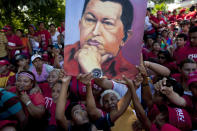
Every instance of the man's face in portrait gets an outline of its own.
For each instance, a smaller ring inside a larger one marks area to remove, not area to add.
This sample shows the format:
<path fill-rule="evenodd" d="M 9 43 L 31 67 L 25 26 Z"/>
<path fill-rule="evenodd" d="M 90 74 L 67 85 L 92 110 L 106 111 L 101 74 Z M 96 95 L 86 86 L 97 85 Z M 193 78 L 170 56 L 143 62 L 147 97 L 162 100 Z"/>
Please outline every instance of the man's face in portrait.
<path fill-rule="evenodd" d="M 108 54 L 114 56 L 118 54 L 120 47 L 124 45 L 124 40 L 123 42 L 124 34 L 124 28 L 123 24 L 121 20 L 122 10 L 122 6 L 118 3 L 108 1 L 104 2 L 103 2 L 99 0 L 90 0 L 88 4 L 81 20 L 79 23 L 80 33 L 80 45 L 82 49 L 84 45 L 95 46 L 96 46 L 101 56 Z"/>

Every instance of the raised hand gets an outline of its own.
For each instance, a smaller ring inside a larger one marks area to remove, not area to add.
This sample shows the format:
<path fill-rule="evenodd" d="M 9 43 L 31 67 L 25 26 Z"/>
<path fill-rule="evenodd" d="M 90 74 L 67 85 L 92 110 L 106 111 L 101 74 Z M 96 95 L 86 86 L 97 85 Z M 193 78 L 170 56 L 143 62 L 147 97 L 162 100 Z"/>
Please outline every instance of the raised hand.
<path fill-rule="evenodd" d="M 66 76 L 66 75 L 61 79 L 62 81 L 62 83 L 69 83 L 72 77 L 70 76 Z"/>
<path fill-rule="evenodd" d="M 86 73 L 88 74 L 79 74 L 77 77 L 78 80 L 81 80 L 79 81 L 86 85 L 89 86 L 91 85 L 91 81 L 93 78 L 92 74 L 90 73 Z"/>
<path fill-rule="evenodd" d="M 92 71 L 92 70 L 96 68 L 101 69 L 101 55 L 98 51 L 97 47 L 94 46 L 84 45 L 83 48 L 82 48 L 79 50 L 78 51 L 75 55 L 75 59 L 78 60 L 79 63 L 83 71 L 83 72 L 88 73 Z"/>
<path fill-rule="evenodd" d="M 170 94 L 173 90 L 172 86 L 170 87 L 166 86 L 167 78 L 163 78 L 163 79 L 154 84 L 155 90 L 159 91 L 163 94 L 166 95 Z"/>
<path fill-rule="evenodd" d="M 19 97 L 21 101 L 25 104 L 29 101 L 30 101 L 30 99 L 26 92 L 21 92 Z"/>

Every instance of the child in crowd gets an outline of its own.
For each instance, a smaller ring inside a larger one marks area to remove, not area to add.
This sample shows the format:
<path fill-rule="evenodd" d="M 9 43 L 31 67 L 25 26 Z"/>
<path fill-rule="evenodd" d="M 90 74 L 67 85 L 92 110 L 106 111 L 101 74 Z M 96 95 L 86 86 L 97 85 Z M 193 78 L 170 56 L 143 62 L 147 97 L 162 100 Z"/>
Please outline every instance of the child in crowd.
<path fill-rule="evenodd" d="M 177 63 L 179 64 L 180 63 L 179 58 L 180 55 L 183 51 L 185 44 L 186 46 L 187 40 L 187 36 L 186 35 L 182 33 L 182 34 L 177 35 L 176 40 L 176 48 L 174 48 L 172 52 L 171 51 L 173 58 L 176 62 Z"/>
<path fill-rule="evenodd" d="M 62 88 L 57 102 L 56 113 L 56 119 L 58 124 L 67 131 L 97 131 L 97 130 L 94 124 L 91 123 L 89 117 L 88 118 L 88 113 L 85 106 L 79 102 L 77 102 L 69 104 L 68 108 L 67 109 L 65 113 L 65 108 L 68 96 L 68 88 L 71 78 L 71 76 L 65 76 L 62 80 Z"/>
<path fill-rule="evenodd" d="M 191 91 L 190 93 L 187 83 L 189 74 L 193 72 L 197 69 L 197 65 L 195 61 L 191 59 L 186 59 L 180 63 L 179 66 L 179 71 L 180 73 L 173 74 L 172 77 L 176 79 L 177 81 L 178 82 L 183 86 L 184 90 L 184 94 L 186 94 L 191 95 Z"/>
<path fill-rule="evenodd" d="M 158 42 L 154 42 L 152 45 L 152 50 L 147 54 L 147 58 L 150 59 L 156 59 L 161 48 L 160 44 Z"/>

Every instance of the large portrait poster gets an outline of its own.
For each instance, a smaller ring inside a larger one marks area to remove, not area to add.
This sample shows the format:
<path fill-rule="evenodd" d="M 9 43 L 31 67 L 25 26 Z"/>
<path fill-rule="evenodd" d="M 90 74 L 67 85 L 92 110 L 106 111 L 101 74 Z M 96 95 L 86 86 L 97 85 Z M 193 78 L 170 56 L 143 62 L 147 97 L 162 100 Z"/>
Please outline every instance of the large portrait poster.
<path fill-rule="evenodd" d="M 101 71 L 103 75 L 111 79 L 119 79 L 124 75 L 132 79 L 136 75 L 137 71 L 135 67 L 136 64 L 139 64 L 140 59 L 141 45 L 143 37 L 144 27 L 144 21 L 146 12 L 147 0 L 66 0 L 66 9 L 65 32 L 65 37 L 64 60 L 64 68 L 66 72 L 70 75 L 76 76 L 80 73 L 84 73 L 91 72 L 96 70 L 100 75 Z"/>

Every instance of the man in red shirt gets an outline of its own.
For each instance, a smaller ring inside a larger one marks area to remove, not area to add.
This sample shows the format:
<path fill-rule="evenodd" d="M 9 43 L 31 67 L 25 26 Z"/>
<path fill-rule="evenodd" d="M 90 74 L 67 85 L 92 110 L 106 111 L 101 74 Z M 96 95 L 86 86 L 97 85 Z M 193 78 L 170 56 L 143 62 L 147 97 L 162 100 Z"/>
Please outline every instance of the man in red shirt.
<path fill-rule="evenodd" d="M 41 39 L 40 46 L 43 50 L 44 51 L 46 51 L 47 50 L 49 45 L 51 45 L 51 36 L 49 32 L 47 32 L 49 31 L 45 29 L 44 22 L 40 22 L 38 23 L 39 27 L 39 30 L 36 34 L 36 36 L 40 36 Z"/>
<path fill-rule="evenodd" d="M 162 11 L 158 11 L 157 14 L 157 19 L 158 29 L 157 27 L 158 31 L 159 32 L 160 32 L 166 27 L 167 23 L 162 16 Z"/>
<path fill-rule="evenodd" d="M 187 47 L 186 45 L 180 54 L 179 57 L 181 61 L 187 58 L 194 59 L 197 63 L 197 26 L 192 27 L 189 31 L 189 37 L 190 43 Z"/>
<path fill-rule="evenodd" d="M 180 10 L 178 16 L 177 14 L 177 18 L 175 19 L 177 19 L 181 18 L 183 21 L 185 17 L 185 13 L 186 9 L 184 8 Z"/>
<path fill-rule="evenodd" d="M 8 50 L 9 56 L 8 54 L 9 58 L 10 59 L 14 58 L 15 54 L 20 53 L 20 50 L 25 47 L 23 46 L 22 42 L 19 37 L 14 34 L 11 26 L 7 25 L 8 26 L 4 26 L 3 30 L 6 32 L 6 36 L 8 41 L 8 45 L 7 48 L 9 51 Z"/>
<path fill-rule="evenodd" d="M 176 12 L 177 14 L 176 10 L 173 10 L 173 15 L 170 16 L 169 19 L 170 22 L 173 23 L 176 21 Z"/>

